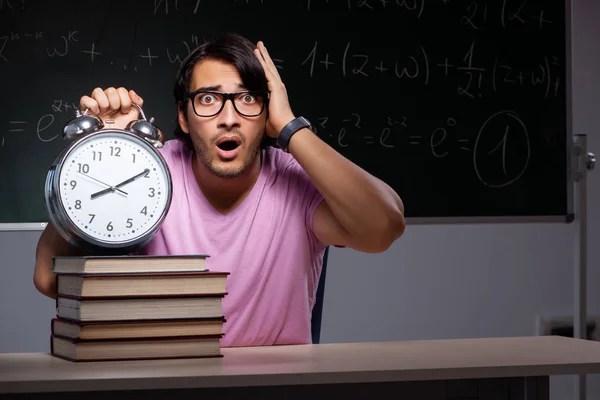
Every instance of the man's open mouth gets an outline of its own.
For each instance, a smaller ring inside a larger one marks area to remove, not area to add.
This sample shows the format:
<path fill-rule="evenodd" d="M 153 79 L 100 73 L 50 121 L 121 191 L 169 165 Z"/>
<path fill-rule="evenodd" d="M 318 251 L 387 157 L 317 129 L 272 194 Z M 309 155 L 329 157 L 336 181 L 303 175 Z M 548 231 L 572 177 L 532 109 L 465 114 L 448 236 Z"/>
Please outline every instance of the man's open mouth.
<path fill-rule="evenodd" d="M 221 150 L 228 151 L 234 150 L 239 146 L 241 142 L 239 138 L 237 137 L 222 137 L 224 138 L 219 139 L 217 143 L 217 145 Z"/>

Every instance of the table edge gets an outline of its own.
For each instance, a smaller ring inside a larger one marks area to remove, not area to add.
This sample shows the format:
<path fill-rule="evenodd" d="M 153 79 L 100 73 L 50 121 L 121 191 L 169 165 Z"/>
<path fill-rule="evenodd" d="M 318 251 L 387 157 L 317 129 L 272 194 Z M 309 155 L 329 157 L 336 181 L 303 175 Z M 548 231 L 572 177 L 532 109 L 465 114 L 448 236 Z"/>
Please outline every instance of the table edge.
<path fill-rule="evenodd" d="M 171 377 L 157 377 L 61 380 L 36 380 L 13 382 L 0 382 L 0 393 L 37 393 L 60 392 L 85 392 L 131 390 L 148 390 L 235 387 L 307 385 L 381 382 L 398 381 L 415 381 L 500 378 L 517 377 L 564 375 L 592 374 L 600 373 L 600 363 L 581 363 L 583 364 L 532 366 L 503 366 L 460 368 L 449 368 L 430 370 L 404 370 L 322 372 L 228 375 L 214 375 Z"/>

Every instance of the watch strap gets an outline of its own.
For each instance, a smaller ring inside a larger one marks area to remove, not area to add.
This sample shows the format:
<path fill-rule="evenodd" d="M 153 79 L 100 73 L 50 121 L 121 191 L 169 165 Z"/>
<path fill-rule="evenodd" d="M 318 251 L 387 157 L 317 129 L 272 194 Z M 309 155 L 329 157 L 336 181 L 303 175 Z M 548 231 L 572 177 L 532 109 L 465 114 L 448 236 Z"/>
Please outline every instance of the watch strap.
<path fill-rule="evenodd" d="M 291 121 L 284 126 L 279 135 L 277 139 L 277 143 L 280 148 L 287 152 L 288 150 L 289 142 L 291 138 L 295 133 L 301 129 L 306 128 L 311 128 L 311 123 L 304 117 L 300 116 Z"/>

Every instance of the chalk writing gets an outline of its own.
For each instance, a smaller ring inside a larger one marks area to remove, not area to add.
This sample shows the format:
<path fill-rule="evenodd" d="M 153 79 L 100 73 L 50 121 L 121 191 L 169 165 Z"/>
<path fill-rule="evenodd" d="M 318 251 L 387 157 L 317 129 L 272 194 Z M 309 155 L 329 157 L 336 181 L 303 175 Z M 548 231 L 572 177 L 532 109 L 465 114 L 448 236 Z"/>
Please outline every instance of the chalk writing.
<path fill-rule="evenodd" d="M 90 55 L 90 61 L 94 62 L 95 56 L 99 56 L 103 54 L 102 53 L 96 52 L 95 49 L 95 43 L 92 43 L 91 46 L 92 47 L 88 50 L 81 50 L 81 53 L 88 54 Z"/>
<path fill-rule="evenodd" d="M 494 63 L 492 77 L 492 83 L 494 92 L 498 92 L 498 85 L 507 84 L 511 86 L 520 86 L 522 87 L 527 85 L 538 86 L 542 88 L 545 98 L 552 96 L 557 96 L 560 85 L 560 77 L 553 74 L 553 69 L 560 65 L 557 56 L 543 56 L 542 61 L 535 65 L 533 69 L 527 72 L 503 62 L 500 57 L 497 57 Z"/>
<path fill-rule="evenodd" d="M 55 118 L 53 114 L 44 114 L 38 121 L 36 127 L 36 134 L 39 140 L 43 142 L 48 142 L 52 141 L 58 137 L 58 134 L 48 137 L 47 138 L 44 132 L 50 128 L 54 122 Z"/>
<path fill-rule="evenodd" d="M 320 11 L 328 9 L 332 7 L 339 7 L 339 3 L 342 3 L 348 11 L 358 11 L 383 10 L 395 8 L 415 14 L 416 18 L 422 18 L 425 7 L 425 0 L 345 0 L 344 2 L 338 2 L 326 0 L 307 0 L 307 11 Z"/>
<path fill-rule="evenodd" d="M 488 118 L 482 125 L 475 140 L 473 156 L 473 163 L 478 179 L 484 184 L 491 187 L 501 187 L 511 184 L 522 176 L 529 164 L 531 151 L 528 130 L 521 118 L 516 112 L 509 110 L 496 112 Z M 510 152 L 510 148 L 519 149 L 519 152 Z M 494 158 L 496 163 L 490 163 L 489 158 Z"/>
<path fill-rule="evenodd" d="M 560 77 L 562 65 L 558 54 L 544 54 L 533 64 L 523 65 L 504 52 L 492 55 L 484 51 L 484 44 L 472 40 L 457 52 L 435 53 L 425 44 L 420 43 L 395 51 L 393 59 L 387 52 L 385 58 L 373 53 L 363 45 L 350 41 L 334 46 L 330 42 L 326 45 L 317 40 L 306 44 L 305 51 L 294 51 L 294 60 L 271 54 L 278 70 L 298 69 L 307 73 L 310 78 L 318 78 L 322 76 L 363 79 L 383 78 L 403 84 L 419 83 L 423 87 L 428 87 L 433 80 L 453 81 L 456 96 L 474 99 L 509 91 L 517 91 L 521 88 L 533 87 L 545 98 L 558 96 L 563 83 Z M 59 35 L 46 35 L 42 32 L 12 32 L 8 35 L 0 36 L 0 61 L 21 63 L 25 60 L 9 56 L 10 48 L 20 42 L 27 46 L 35 46 L 43 36 L 52 44 L 42 48 L 48 58 L 69 58 L 74 63 L 98 63 L 127 71 L 137 72 L 142 68 L 155 68 L 165 64 L 177 66 L 201 43 L 200 38 L 194 34 L 182 39 L 175 38 L 165 47 L 157 47 L 140 39 L 139 48 L 133 58 L 122 61 L 102 48 L 110 48 L 110 44 L 99 44 L 80 39 L 86 29 L 71 29 Z"/>
<path fill-rule="evenodd" d="M 556 70 L 561 66 L 556 55 L 543 56 L 531 71 L 520 71 L 508 61 L 504 62 L 502 56 L 497 55 L 495 59 L 478 54 L 476 41 L 472 41 L 460 56 L 435 56 L 437 62 L 432 63 L 435 70 L 430 69 L 431 57 L 423 45 L 418 45 L 415 50 L 406 52 L 406 56 L 393 60 L 384 60 L 372 61 L 374 57 L 366 52 L 353 51 L 352 43 L 348 42 L 341 51 L 323 49 L 316 40 L 307 55 L 300 63 L 300 68 L 305 69 L 311 78 L 337 71 L 344 77 L 356 76 L 365 78 L 386 73 L 393 79 L 406 80 L 419 80 L 425 88 L 433 78 L 454 79 L 456 83 L 456 95 L 472 98 L 479 98 L 486 94 L 491 95 L 505 89 L 518 89 L 515 85 L 540 87 L 544 97 L 557 96 L 561 83 Z"/>
<path fill-rule="evenodd" d="M 449 154 L 448 151 L 443 150 L 441 151 L 436 148 L 445 141 L 447 136 L 447 132 L 446 127 L 438 127 L 433 130 L 430 137 L 430 146 L 433 156 L 437 158 L 445 157 Z M 447 118 L 447 127 L 453 127 L 456 125 L 456 121 L 452 118 Z M 461 146 L 460 149 L 466 150 L 465 146 Z"/>
<path fill-rule="evenodd" d="M 24 132 L 25 130 L 25 125 L 28 121 L 8 121 L 8 125 L 7 133 L 18 132 Z M 6 136 L 4 133 L 0 141 L 0 147 L 4 147 L 6 140 Z"/>
<path fill-rule="evenodd" d="M 8 131 L 9 133 L 16 132 L 24 132 L 25 130 L 25 125 L 27 121 L 18 121 L 14 120 L 16 121 L 8 121 L 9 126 Z M 0 141 L 0 147 L 4 147 L 5 141 L 5 135 L 3 135 Z"/>
<path fill-rule="evenodd" d="M 399 151 L 403 153 L 413 148 L 424 147 L 433 159 L 442 159 L 454 154 L 464 154 L 472 159 L 473 170 L 479 181 L 486 186 L 495 187 L 505 186 L 515 181 L 524 174 L 529 164 L 530 144 L 528 131 L 520 116 L 513 111 L 499 111 L 488 117 L 480 126 L 475 137 L 462 133 L 455 118 L 448 116 L 444 125 L 431 128 L 427 134 L 420 133 L 422 126 L 416 122 L 412 124 L 408 118 L 401 116 L 381 118 L 379 127 L 372 123 L 363 127 L 361 114 L 353 113 L 348 117 L 333 121 L 328 115 L 314 118 L 318 122 L 313 128 L 316 134 L 333 146 L 341 150 L 354 146 L 377 146 L 386 151 Z M 335 122 L 339 126 L 331 126 Z"/>
<path fill-rule="evenodd" d="M 61 35 L 62 42 L 56 47 L 52 49 L 48 48 L 46 50 L 48 57 L 52 57 L 56 56 L 63 57 L 67 55 L 69 50 L 69 42 L 77 42 L 77 39 L 75 37 L 78 31 L 69 31 L 67 36 Z"/>
<path fill-rule="evenodd" d="M 5 60 L 3 61 L 8 61 L 8 59 L 3 55 L 4 49 L 8 40 L 8 36 L 3 36 L 1 37 L 0 38 L 0 59 Z"/>
<path fill-rule="evenodd" d="M 336 71 L 340 72 L 343 77 L 356 75 L 364 77 L 370 77 L 373 73 L 373 69 L 381 73 L 391 70 L 395 77 L 399 79 L 410 79 L 421 78 L 425 87 L 429 81 L 429 63 L 428 56 L 423 46 L 419 46 L 414 53 L 408 52 L 405 57 L 389 62 L 382 60 L 373 61 L 373 57 L 366 53 L 354 50 L 351 42 L 346 43 L 339 57 L 330 58 L 330 51 L 325 51 L 319 52 L 319 44 L 316 40 L 309 53 L 299 66 L 308 68 L 309 77 L 317 75 L 315 71 L 321 64 L 325 71 L 333 71 L 332 65 L 336 65 Z M 390 67 L 385 67 L 385 65 L 390 65 Z"/>
<path fill-rule="evenodd" d="M 471 0 L 473 1 L 456 2 L 464 5 L 460 19 L 462 25 L 474 30 L 479 30 L 496 26 L 501 26 L 504 30 L 515 26 L 524 26 L 531 25 L 541 30 L 553 23 L 545 11 L 545 10 L 539 7 L 545 2 L 529 2 L 526 0 L 514 1 L 500 0 Z M 445 5 L 451 1 L 444 1 Z"/>
<path fill-rule="evenodd" d="M 111 66 L 122 66 L 126 69 L 129 62 L 116 59 L 112 55 L 100 49 L 112 46 L 108 44 L 99 45 L 95 42 L 79 41 L 79 30 L 71 30 L 58 35 L 46 34 L 40 31 L 32 32 L 11 32 L 7 35 L 0 36 L 0 60 L 5 61 L 24 62 L 29 54 L 21 53 L 22 58 L 9 58 L 10 46 L 33 46 L 33 50 L 41 50 L 48 58 L 68 58 L 74 63 L 85 61 L 92 62 L 97 62 L 104 59 Z M 156 64 L 156 59 L 173 64 L 180 65 L 183 59 L 189 55 L 191 51 L 200 44 L 198 36 L 193 34 L 188 38 L 179 40 L 172 46 L 157 49 L 149 43 L 137 56 L 141 63 L 151 67 Z M 47 41 L 42 42 L 45 37 Z"/>
<path fill-rule="evenodd" d="M 25 0 L 0 0 L 0 11 L 4 9 L 5 8 L 13 9 L 14 8 L 19 8 L 24 9 L 25 7 Z"/>
<path fill-rule="evenodd" d="M 184 13 L 198 14 L 201 10 L 202 5 L 201 0 L 154 0 L 153 11 L 154 15 L 158 14 L 171 15 L 175 14 L 179 12 Z M 238 5 L 242 4 L 251 5 L 257 4 L 262 5 L 265 0 L 229 0 L 232 4 L 230 5 Z M 217 0 L 221 2 L 225 2 L 225 0 Z"/>
<path fill-rule="evenodd" d="M 55 123 L 56 118 L 56 114 L 64 113 L 68 113 L 70 118 L 78 108 L 77 103 L 72 101 L 67 101 L 58 99 L 51 102 L 50 107 L 50 112 L 42 115 L 33 122 L 33 130 L 38 140 L 44 143 L 50 142 L 58 138 L 59 135 L 55 132 L 59 132 L 62 127 L 58 127 Z M 28 126 L 29 120 L 10 120 L 6 129 L 9 139 L 5 140 L 7 135 L 3 135 L 0 141 L 1 147 L 10 144 L 11 135 L 17 132 L 20 134 L 27 135 L 32 124 Z"/>

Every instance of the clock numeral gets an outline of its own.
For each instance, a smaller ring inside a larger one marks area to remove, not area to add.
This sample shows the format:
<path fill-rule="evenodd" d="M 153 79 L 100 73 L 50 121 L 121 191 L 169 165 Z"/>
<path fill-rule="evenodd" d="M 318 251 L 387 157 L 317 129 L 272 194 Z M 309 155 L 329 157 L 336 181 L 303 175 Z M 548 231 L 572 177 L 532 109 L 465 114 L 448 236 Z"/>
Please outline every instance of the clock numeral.
<path fill-rule="evenodd" d="M 147 215 L 147 208 L 145 205 L 141 211 L 141 214 L 146 215 Z"/>
<path fill-rule="evenodd" d="M 155 195 L 155 189 L 153 188 L 149 188 L 150 192 L 151 193 L 147 195 L 150 197 L 154 197 Z"/>
<path fill-rule="evenodd" d="M 120 147 L 116 147 L 110 146 L 111 152 L 111 156 L 120 157 L 120 153 L 121 149 Z"/>
<path fill-rule="evenodd" d="M 81 201 L 82 200 L 76 200 L 75 203 L 74 207 L 79 210 L 80 209 L 82 208 Z"/>
<path fill-rule="evenodd" d="M 136 157 L 136 156 L 137 155 L 133 154 L 132 153 L 133 163 L 135 163 Z"/>
<path fill-rule="evenodd" d="M 106 228 L 108 232 L 109 231 L 111 231 L 115 228 L 112 226 L 112 222 L 109 222 Z"/>
<path fill-rule="evenodd" d="M 95 161 L 97 158 L 99 162 L 100 160 L 101 162 L 102 156 L 102 152 L 100 152 L 92 151 L 93 155 L 93 160 Z"/>
<path fill-rule="evenodd" d="M 128 228 L 132 228 L 133 226 L 133 222 L 132 218 L 128 218 L 127 220 L 126 227 Z"/>
<path fill-rule="evenodd" d="M 149 177 L 150 171 L 150 170 L 149 170 L 145 173 L 144 178 L 151 178 Z"/>
<path fill-rule="evenodd" d="M 88 214 L 91 218 L 89 222 L 91 224 L 94 219 L 96 215 L 94 214 Z"/>
<path fill-rule="evenodd" d="M 76 185 L 77 187 L 77 182 L 75 180 L 71 180 L 70 183 L 71 188 L 74 189 L 75 189 Z"/>
<path fill-rule="evenodd" d="M 85 173 L 85 174 L 89 173 L 89 165 L 87 164 L 83 164 L 79 163 L 78 166 L 78 172 L 81 173 Z"/>

